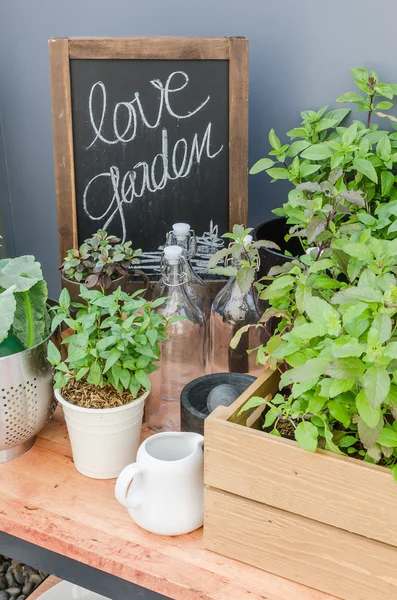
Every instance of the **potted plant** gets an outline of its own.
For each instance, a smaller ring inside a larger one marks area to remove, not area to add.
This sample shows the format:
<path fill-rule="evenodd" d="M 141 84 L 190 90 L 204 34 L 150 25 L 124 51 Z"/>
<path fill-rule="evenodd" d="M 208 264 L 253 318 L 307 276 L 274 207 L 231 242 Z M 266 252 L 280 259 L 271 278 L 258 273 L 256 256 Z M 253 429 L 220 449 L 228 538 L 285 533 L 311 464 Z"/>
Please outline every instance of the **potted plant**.
<path fill-rule="evenodd" d="M 265 327 L 276 318 L 276 330 L 267 343 L 256 348 L 258 362 L 266 367 L 265 373 L 231 407 L 209 417 L 206 424 L 206 475 L 207 495 L 205 547 L 274 572 L 348 600 L 396 597 L 397 585 L 392 576 L 397 536 L 395 514 L 397 467 L 397 381 L 395 377 L 397 354 L 397 284 L 396 193 L 394 185 L 395 135 L 369 128 L 372 112 L 378 108 L 371 99 L 367 125 L 354 123 L 347 128 L 338 127 L 334 138 L 310 143 L 316 173 L 320 173 L 325 160 L 319 154 L 330 154 L 330 170 L 297 185 L 284 208 L 291 227 L 288 233 L 301 243 L 301 256 L 276 264 L 256 286 L 267 307 L 255 327 Z M 363 78 L 360 89 L 370 85 L 390 94 L 373 74 L 355 73 Z M 293 554 L 286 550 L 290 539 L 304 539 L 305 552 Z M 235 518 L 229 531 L 224 532 L 232 511 Z M 231 345 L 237 345 L 245 329 L 235 335 Z M 248 530 L 256 544 L 242 538 Z M 368 555 L 377 556 L 368 570 Z M 225 470 L 225 456 L 231 468 Z"/>
<path fill-rule="evenodd" d="M 374 121 L 374 117 L 389 121 L 393 129 L 397 129 L 396 123 L 393 117 L 384 112 L 392 108 L 392 100 L 397 91 L 397 85 L 381 83 L 376 73 L 362 68 L 353 68 L 351 73 L 359 92 L 343 93 L 336 102 L 355 104 L 359 112 L 366 113 L 363 120 L 353 120 L 350 126 L 342 125 L 350 110 L 342 109 L 327 111 L 327 106 L 317 111 L 307 110 L 301 113 L 302 120 L 301 125 L 287 132 L 291 142 L 283 145 L 272 128 L 269 134 L 269 142 L 272 148 L 268 158 L 263 158 L 256 162 L 250 170 L 251 175 L 266 171 L 273 182 L 283 179 L 288 180 L 295 187 L 289 192 L 287 202 L 273 211 L 279 217 L 258 225 L 253 234 L 254 239 L 270 239 L 282 247 L 282 254 L 270 248 L 261 249 L 261 276 L 266 275 L 272 266 L 283 264 L 287 257 L 300 256 L 300 249 L 306 250 L 324 230 L 330 214 L 330 197 L 333 191 L 345 193 L 339 204 L 339 213 L 332 221 L 338 226 L 345 222 L 347 214 L 351 223 L 357 226 L 364 225 L 371 227 L 374 236 L 384 239 L 392 239 L 397 229 L 394 212 L 397 204 L 397 185 L 395 181 L 397 154 L 397 133 L 382 129 Z M 319 195 L 319 186 L 328 186 L 328 193 Z M 336 185 L 333 179 L 336 168 L 341 174 Z M 362 191 L 361 198 L 357 195 L 355 191 Z"/>
<path fill-rule="evenodd" d="M 262 324 L 274 315 L 280 319 L 276 333 L 258 353 L 258 362 L 280 371 L 280 392 L 271 402 L 265 416 L 265 427 L 271 426 L 274 434 L 282 434 L 278 427 L 280 420 L 290 422 L 290 430 L 298 443 L 307 450 L 314 451 L 318 447 L 389 467 L 397 481 L 397 386 L 394 376 L 397 357 L 397 336 L 395 330 L 397 311 L 397 283 L 396 272 L 397 240 L 380 240 L 371 236 L 370 229 L 347 238 L 336 237 L 320 259 L 312 253 L 301 260 L 287 263 L 284 268 L 260 294 L 270 305 L 261 318 Z M 263 398 L 252 398 L 243 410 L 264 404 Z"/>
<path fill-rule="evenodd" d="M 78 249 L 69 249 L 63 263 L 60 267 L 62 287 L 67 288 L 73 302 L 82 301 L 79 297 L 80 284 L 84 284 L 87 288 L 98 290 L 103 289 L 107 295 L 120 287 L 127 292 L 127 283 L 131 274 L 130 268 L 139 263 L 139 256 L 142 251 L 132 249 L 132 242 L 128 241 L 122 244 L 116 236 L 110 235 L 104 230 L 98 230 L 92 237 L 85 240 Z M 147 276 L 141 271 L 134 271 L 143 277 L 147 288 Z"/>
<path fill-rule="evenodd" d="M 90 477 L 103 479 L 117 477 L 123 468 L 134 460 L 139 443 L 144 404 L 150 389 L 149 374 L 156 370 L 160 351 L 159 343 L 166 339 L 167 319 L 155 310 L 164 300 L 160 298 L 151 303 L 140 297 L 139 291 L 130 296 L 118 289 L 107 296 L 104 291 L 87 289 L 83 284 L 80 288 L 80 295 L 85 304 L 71 304 L 69 292 L 65 288 L 61 294 L 58 307 L 54 308 L 53 328 L 64 322 L 73 333 L 62 341 L 67 347 L 67 358 L 63 360 L 58 349 L 50 343 L 48 349 L 48 359 L 55 368 L 55 395 L 63 407 L 72 448 L 74 463 L 78 471 Z M 77 313 L 72 317 L 73 309 L 77 309 Z"/>
<path fill-rule="evenodd" d="M 32 255 L 0 260 L 0 387 L 1 391 L 0 414 L 0 463 L 14 458 L 27 451 L 34 443 L 36 434 L 41 430 L 50 418 L 53 403 L 52 370 L 46 359 L 47 346 L 50 334 L 50 319 L 47 307 L 48 296 L 40 265 Z"/>
<path fill-rule="evenodd" d="M 278 319 L 276 332 L 266 345 L 257 348 L 257 360 L 267 367 L 265 373 L 231 407 L 208 416 L 205 428 L 207 498 L 204 547 L 292 579 L 344 599 L 387 600 L 397 595 L 397 584 L 392 575 L 397 543 L 397 523 L 395 516 L 397 465 L 397 332 L 397 240 L 378 240 L 369 228 L 347 234 L 336 228 L 326 248 L 319 241 L 312 252 L 274 269 L 267 286 L 260 285 L 260 297 L 269 303 L 257 326 L 265 326 L 273 317 Z M 288 545 L 295 539 L 300 541 L 296 551 Z M 238 333 L 232 343 L 238 344 Z"/>

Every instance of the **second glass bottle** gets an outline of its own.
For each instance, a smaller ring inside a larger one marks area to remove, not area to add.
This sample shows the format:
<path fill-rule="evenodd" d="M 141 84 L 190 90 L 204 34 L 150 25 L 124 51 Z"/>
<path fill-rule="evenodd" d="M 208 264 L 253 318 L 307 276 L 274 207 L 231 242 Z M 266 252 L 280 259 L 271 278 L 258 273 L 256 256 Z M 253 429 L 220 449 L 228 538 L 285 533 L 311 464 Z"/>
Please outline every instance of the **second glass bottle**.
<path fill-rule="evenodd" d="M 180 414 L 180 394 L 184 386 L 194 379 L 205 374 L 206 346 L 206 321 L 201 309 L 191 301 L 187 292 L 186 260 L 182 255 L 182 248 L 178 246 L 165 246 L 164 253 L 161 279 L 155 287 L 153 294 L 154 300 L 160 297 L 166 297 L 166 301 L 155 310 L 170 318 L 179 317 L 167 327 L 168 339 L 161 343 L 161 349 L 159 369 L 151 375 L 152 390 L 146 404 L 146 417 L 148 425 L 157 431 L 174 430 L 180 430 L 181 425 Z"/>

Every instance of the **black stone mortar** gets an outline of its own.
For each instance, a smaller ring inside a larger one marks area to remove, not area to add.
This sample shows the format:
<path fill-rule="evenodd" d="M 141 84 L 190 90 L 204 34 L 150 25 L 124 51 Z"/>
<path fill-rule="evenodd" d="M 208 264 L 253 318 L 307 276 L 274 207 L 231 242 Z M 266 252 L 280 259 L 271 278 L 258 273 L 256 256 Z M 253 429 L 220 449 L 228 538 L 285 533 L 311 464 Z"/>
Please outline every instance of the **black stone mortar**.
<path fill-rule="evenodd" d="M 254 376 L 237 373 L 217 373 L 203 376 L 196 379 L 191 382 L 184 387 L 181 393 L 181 430 L 191 432 L 202 434 L 204 433 L 204 420 L 210 414 L 207 405 L 207 398 L 212 389 L 222 384 L 228 384 L 234 387 L 241 395 L 256 379 Z"/>
<path fill-rule="evenodd" d="M 19 561 L 0 555 L 0 600 L 25 600 L 48 575 L 44 572 L 19 562 Z"/>

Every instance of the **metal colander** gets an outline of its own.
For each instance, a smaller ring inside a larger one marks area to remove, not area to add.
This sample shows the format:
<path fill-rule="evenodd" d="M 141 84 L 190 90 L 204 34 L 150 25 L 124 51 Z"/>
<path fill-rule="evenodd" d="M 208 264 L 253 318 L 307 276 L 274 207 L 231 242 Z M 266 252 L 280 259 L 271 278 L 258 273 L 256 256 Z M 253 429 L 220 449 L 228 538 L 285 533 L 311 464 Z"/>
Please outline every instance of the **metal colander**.
<path fill-rule="evenodd" d="M 0 358 L 0 463 L 13 459 L 30 449 L 34 443 L 35 437 L 43 428 L 49 420 L 56 405 L 53 392 L 52 369 L 46 358 L 48 339 L 34 347 L 10 356 Z"/>

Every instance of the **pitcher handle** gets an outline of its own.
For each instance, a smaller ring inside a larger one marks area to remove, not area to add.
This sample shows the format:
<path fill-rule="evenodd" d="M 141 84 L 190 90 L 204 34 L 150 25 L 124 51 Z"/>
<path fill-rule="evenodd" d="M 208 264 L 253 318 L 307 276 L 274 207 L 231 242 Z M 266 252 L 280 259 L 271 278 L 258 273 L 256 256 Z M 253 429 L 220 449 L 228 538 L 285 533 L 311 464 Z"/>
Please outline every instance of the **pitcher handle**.
<path fill-rule="evenodd" d="M 124 468 L 117 480 L 115 488 L 115 497 L 122 505 L 129 509 L 138 507 L 142 501 L 142 493 L 138 491 L 134 492 L 133 497 L 128 495 L 128 490 L 134 478 L 137 475 L 142 473 L 142 469 L 137 463 L 133 463 Z"/>

